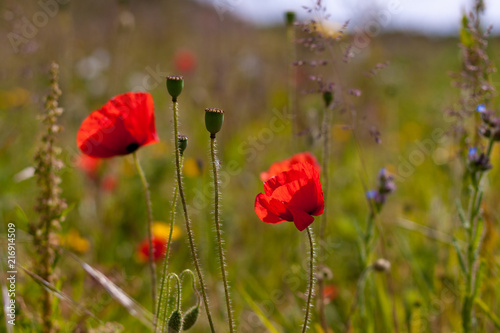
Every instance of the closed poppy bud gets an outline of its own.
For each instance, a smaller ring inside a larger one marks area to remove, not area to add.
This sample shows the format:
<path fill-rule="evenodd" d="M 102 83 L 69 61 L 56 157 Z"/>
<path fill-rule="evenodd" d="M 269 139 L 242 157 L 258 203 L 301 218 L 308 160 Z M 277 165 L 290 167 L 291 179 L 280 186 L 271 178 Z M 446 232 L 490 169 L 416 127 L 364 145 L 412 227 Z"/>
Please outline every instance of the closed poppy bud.
<path fill-rule="evenodd" d="M 187 136 L 183 135 L 178 135 L 178 147 L 181 157 L 183 154 L 183 153 L 187 147 L 188 141 L 188 140 Z"/>
<path fill-rule="evenodd" d="M 183 89 L 184 85 L 184 81 L 182 76 L 167 76 L 166 81 L 166 86 L 168 91 L 171 96 L 173 101 L 176 101 L 178 96 L 180 95 Z"/>
<path fill-rule="evenodd" d="M 183 330 L 185 331 L 191 328 L 196 322 L 198 318 L 199 314 L 199 306 L 194 306 L 186 312 L 184 317 L 183 320 Z"/>
<path fill-rule="evenodd" d="M 215 138 L 215 134 L 219 132 L 222 126 L 224 119 L 224 112 L 222 109 L 212 108 L 206 108 L 205 111 L 205 119 L 206 129 L 211 133 L 211 137 Z"/>
<path fill-rule="evenodd" d="M 182 315 L 180 311 L 179 310 L 175 310 L 171 315 L 168 321 L 168 328 L 167 332 L 170 333 L 178 333 L 181 331 L 182 327 Z"/>
<path fill-rule="evenodd" d="M 296 15 L 294 11 L 287 11 L 285 14 L 285 21 L 287 26 L 292 26 L 296 18 Z"/>
<path fill-rule="evenodd" d="M 324 91 L 323 94 L 323 100 L 325 104 L 326 107 L 329 107 L 333 100 L 333 93 L 330 91 Z"/>

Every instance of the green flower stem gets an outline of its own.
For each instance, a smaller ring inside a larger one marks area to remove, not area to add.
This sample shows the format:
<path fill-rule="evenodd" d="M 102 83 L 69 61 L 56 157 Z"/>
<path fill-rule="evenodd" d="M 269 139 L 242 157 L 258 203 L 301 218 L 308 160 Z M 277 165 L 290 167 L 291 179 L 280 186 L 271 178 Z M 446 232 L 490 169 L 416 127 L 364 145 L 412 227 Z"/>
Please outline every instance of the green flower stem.
<path fill-rule="evenodd" d="M 145 195 L 145 199 L 147 208 L 147 225 L 148 235 L 147 233 L 149 251 L 148 255 L 149 261 L 148 259 L 150 269 L 152 289 L 152 301 L 153 321 L 156 322 L 156 269 L 153 254 L 152 231 L 152 220 L 153 220 L 149 186 L 142 168 L 137 157 L 137 153 L 135 151 L 133 154 L 134 163 L 141 180 L 143 187 Z"/>
<path fill-rule="evenodd" d="M 219 198 L 220 194 L 218 176 L 218 171 L 217 173 L 218 166 L 218 162 L 215 151 L 216 149 L 215 139 L 215 135 L 211 135 L 211 153 L 213 174 L 214 186 L 214 206 L 215 212 L 214 216 L 217 234 L 218 247 L 222 278 L 223 278 L 224 289 L 229 322 L 228 321 L 230 332 L 233 333 L 234 331 L 234 326 L 233 317 L 230 298 L 225 266 L 226 266 L 224 252 L 222 242 L 220 221 L 219 212 Z"/>
<path fill-rule="evenodd" d="M 178 192 L 178 184 L 176 183 L 174 190 L 170 216 L 170 222 L 169 237 L 168 237 L 166 253 L 163 265 L 162 276 L 159 298 L 157 306 L 157 313 L 160 317 L 162 306 L 166 307 L 168 305 L 166 304 L 167 300 L 163 298 L 168 297 L 168 293 L 165 293 L 165 281 L 167 280 L 168 276 L 167 276 L 169 260 L 170 248 L 172 239 L 173 231 L 175 220 L 175 216 L 177 204 Z M 155 333 L 157 326 L 157 322 L 155 322 L 154 329 Z M 181 169 L 183 164 L 183 159 L 181 155 Z M 159 320 L 166 320 L 166 318 L 162 318 L 158 317 Z"/>
<path fill-rule="evenodd" d="M 309 241 L 310 251 L 309 274 L 309 288 L 304 321 L 302 332 L 303 333 L 307 332 L 309 317 L 311 311 L 312 303 L 312 297 L 314 293 L 314 286 L 315 280 L 314 273 L 315 275 L 314 269 L 315 251 L 315 247 L 312 229 L 309 225 L 307 228 L 307 232 Z"/>
<path fill-rule="evenodd" d="M 190 246 L 192 256 L 193 260 L 200 284 L 205 308 L 211 331 L 214 333 L 215 330 L 210 311 L 206 289 L 202 273 L 200 268 L 199 261 L 194 243 L 193 234 L 189 217 L 183 189 L 181 173 L 180 152 L 177 144 L 178 138 L 178 123 L 177 119 L 178 109 L 178 102 L 173 99 L 173 110 L 174 132 L 174 139 L 176 162 L 176 170 L 178 187 L 183 209 L 185 222 Z"/>
<path fill-rule="evenodd" d="M 468 214 L 469 218 L 468 223 L 467 236 L 468 240 L 467 253 L 466 289 L 466 293 L 462 310 L 462 325 L 465 333 L 469 333 L 473 332 L 472 322 L 474 318 L 473 309 L 477 292 L 475 285 L 477 277 L 477 272 L 476 268 L 477 262 L 477 258 L 476 253 L 478 253 L 482 245 L 480 240 L 476 246 L 475 241 L 478 232 L 477 219 L 479 215 L 482 198 L 480 184 L 485 171 L 481 171 L 477 177 L 473 172 L 472 179 L 473 192 Z M 493 134 L 489 141 L 486 155 L 489 161 L 491 155 L 494 143 Z"/>

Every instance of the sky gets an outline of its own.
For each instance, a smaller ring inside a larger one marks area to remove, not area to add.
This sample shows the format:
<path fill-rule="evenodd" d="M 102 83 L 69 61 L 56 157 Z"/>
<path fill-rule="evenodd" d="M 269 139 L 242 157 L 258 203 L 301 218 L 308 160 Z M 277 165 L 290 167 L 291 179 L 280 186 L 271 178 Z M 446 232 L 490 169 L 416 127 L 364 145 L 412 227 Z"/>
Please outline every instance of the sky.
<path fill-rule="evenodd" d="M 349 19 L 356 25 L 362 22 L 376 22 L 385 30 L 405 30 L 416 31 L 429 34 L 457 34 L 461 17 L 465 10 L 470 10 L 474 0 L 322 0 L 324 5 L 331 16 L 330 21 L 342 23 Z M 301 20 L 307 18 L 307 13 L 303 6 L 310 6 L 316 2 L 312 0 L 200 0 L 206 2 L 211 2 L 221 18 L 228 13 L 239 16 L 246 20 L 259 25 L 270 25 L 283 22 L 283 13 L 288 10 L 294 10 Z M 485 26 L 493 25 L 495 33 L 500 33 L 500 0 L 485 0 L 487 10 L 483 18 L 483 22 Z"/>

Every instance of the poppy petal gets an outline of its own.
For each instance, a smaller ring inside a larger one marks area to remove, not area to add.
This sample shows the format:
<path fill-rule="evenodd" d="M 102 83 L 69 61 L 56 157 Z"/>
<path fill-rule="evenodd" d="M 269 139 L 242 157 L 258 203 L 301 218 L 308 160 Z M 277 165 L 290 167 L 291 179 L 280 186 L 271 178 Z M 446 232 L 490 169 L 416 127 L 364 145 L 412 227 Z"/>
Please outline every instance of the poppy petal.
<path fill-rule="evenodd" d="M 154 107 L 152 97 L 149 93 L 127 93 L 115 97 L 109 101 L 99 110 L 92 112 L 83 122 L 77 134 L 77 144 L 80 150 L 87 155 L 94 157 L 105 158 L 120 155 L 126 155 L 145 145 L 158 142 L 158 137 L 156 131 L 154 120 Z"/>
<path fill-rule="evenodd" d="M 302 231 L 312 224 L 314 220 L 314 217 L 313 217 L 302 210 L 293 208 L 289 208 L 290 211 L 293 217 L 293 221 L 296 227 L 299 231 Z"/>
<path fill-rule="evenodd" d="M 273 206 L 267 199 L 264 194 L 260 193 L 256 198 L 255 203 L 255 211 L 257 215 L 262 221 L 267 223 L 274 224 L 280 223 L 286 220 L 279 216 L 279 209 L 276 204 L 276 201 Z"/>

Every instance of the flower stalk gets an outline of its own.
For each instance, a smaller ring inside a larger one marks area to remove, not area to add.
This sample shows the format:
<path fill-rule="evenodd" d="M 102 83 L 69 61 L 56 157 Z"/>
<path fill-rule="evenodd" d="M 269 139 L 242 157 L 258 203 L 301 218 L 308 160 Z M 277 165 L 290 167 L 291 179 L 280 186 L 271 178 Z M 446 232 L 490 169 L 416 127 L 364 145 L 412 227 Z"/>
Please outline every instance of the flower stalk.
<path fill-rule="evenodd" d="M 206 313 L 210 326 L 211 332 L 215 333 L 215 330 L 209 306 L 206 288 L 200 266 L 197 252 L 194 243 L 194 239 L 191 224 L 188 213 L 187 206 L 184 194 L 182 180 L 180 151 L 178 146 L 176 146 L 175 153 L 176 169 L 177 183 L 180 197 L 183 209 L 184 217 L 191 253 L 201 288 L 201 291 Z M 178 106 L 177 97 L 183 89 L 178 87 L 183 86 L 182 77 L 174 76 L 169 76 L 167 79 L 167 89 L 172 97 L 173 111 L 174 135 L 174 142 L 177 142 L 179 134 L 178 129 Z"/>
<path fill-rule="evenodd" d="M 154 261 L 153 252 L 152 228 L 153 216 L 152 211 L 152 207 L 150 195 L 149 185 L 146 178 L 137 156 L 137 152 L 133 152 L 133 158 L 135 166 L 141 180 L 145 196 L 145 200 L 147 209 L 147 222 L 148 254 L 148 264 L 150 272 L 151 278 L 151 284 L 152 308 L 154 320 L 154 325 L 156 325 L 156 266 Z"/>
<path fill-rule="evenodd" d="M 162 272 L 162 279 L 159 291 L 159 295 L 157 307 L 158 320 L 154 324 L 154 330 L 156 333 L 157 325 L 158 321 L 162 323 L 165 319 L 164 317 L 160 317 L 162 313 L 162 308 L 166 308 L 167 304 L 168 292 L 166 289 L 166 281 L 168 278 L 167 274 L 168 274 L 169 257 L 174 225 L 175 221 L 175 216 L 177 204 L 178 194 L 178 187 L 177 182 L 174 188 L 174 193 L 172 201 L 170 216 L 170 220 L 169 233 L 168 240 L 166 246 L 167 247 Z M 183 159 L 181 156 L 181 168 L 183 163 Z"/>
<path fill-rule="evenodd" d="M 233 315 L 231 305 L 229 290 L 227 279 L 226 267 L 225 258 L 221 233 L 221 226 L 219 212 L 219 198 L 220 194 L 218 174 L 218 166 L 219 162 L 216 156 L 216 149 L 215 134 L 211 134 L 211 154 L 213 174 L 214 188 L 214 218 L 216 227 L 219 257 L 224 288 L 226 304 L 228 315 L 228 319 L 229 328 L 230 332 L 234 332 L 234 328 Z"/>
<path fill-rule="evenodd" d="M 465 268 L 466 290 L 462 310 L 462 322 L 464 333 L 469 333 L 474 332 L 473 326 L 474 318 L 474 305 L 480 286 L 479 275 L 481 267 L 478 268 L 479 253 L 481 249 L 483 240 L 482 233 L 483 223 L 478 223 L 480 219 L 483 193 L 480 186 L 482 178 L 490 166 L 483 169 L 476 169 L 471 171 L 472 196 L 468 210 L 468 218 L 464 226 L 467 232 L 467 244 L 466 257 L 467 267 Z M 495 139 L 495 135 L 491 135 L 486 152 L 484 160 L 487 165 L 489 163 Z M 459 251 L 460 260 L 463 260 Z"/>
<path fill-rule="evenodd" d="M 309 268 L 309 287 L 307 300 L 305 313 L 304 322 L 302 330 L 302 333 L 306 333 L 308 326 L 309 318 L 312 306 L 312 301 L 314 292 L 315 278 L 315 270 L 314 266 L 315 256 L 315 244 L 312 229 L 310 226 L 306 228 L 308 237 L 310 249 Z"/>

